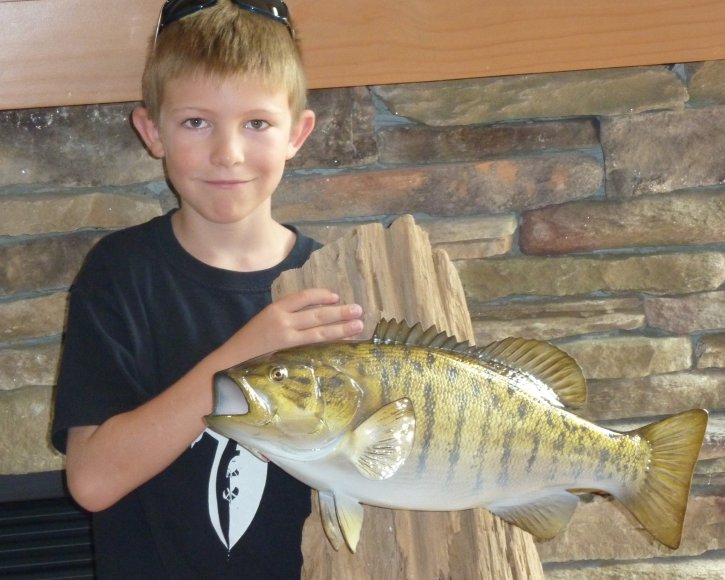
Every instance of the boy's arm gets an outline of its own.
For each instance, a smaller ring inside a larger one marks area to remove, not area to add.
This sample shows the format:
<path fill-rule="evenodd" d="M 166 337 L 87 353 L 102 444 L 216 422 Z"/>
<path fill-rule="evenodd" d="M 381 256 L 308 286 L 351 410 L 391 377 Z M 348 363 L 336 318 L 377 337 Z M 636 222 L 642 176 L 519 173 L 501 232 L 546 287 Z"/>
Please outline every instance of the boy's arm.
<path fill-rule="evenodd" d="M 357 305 L 339 305 L 337 295 L 325 289 L 310 289 L 286 296 L 263 310 L 230 338 L 226 343 L 203 359 L 178 381 L 153 399 L 133 410 L 112 417 L 99 426 L 72 427 L 68 434 L 66 472 L 70 492 L 79 504 L 90 511 L 99 511 L 111 506 L 124 496 L 162 471 L 184 452 L 205 428 L 203 417 L 212 411 L 212 378 L 215 372 L 268 352 L 298 345 L 349 338 L 362 331 L 361 308 Z"/>

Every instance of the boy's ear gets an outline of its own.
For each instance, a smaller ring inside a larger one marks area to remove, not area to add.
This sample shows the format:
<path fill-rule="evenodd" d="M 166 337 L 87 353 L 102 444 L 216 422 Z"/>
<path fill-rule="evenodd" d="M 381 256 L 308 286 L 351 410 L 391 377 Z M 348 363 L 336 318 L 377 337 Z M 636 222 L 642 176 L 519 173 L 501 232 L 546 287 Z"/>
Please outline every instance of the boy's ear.
<path fill-rule="evenodd" d="M 292 129 L 288 146 L 288 153 L 286 159 L 290 159 L 293 158 L 302 146 L 314 128 L 315 124 L 315 115 L 313 111 L 306 109 L 302 113 Z"/>
<path fill-rule="evenodd" d="M 156 124 L 151 118 L 148 111 L 145 107 L 139 106 L 133 110 L 131 116 L 133 125 L 142 140 L 151 154 L 157 158 L 164 158 L 164 150 Z"/>

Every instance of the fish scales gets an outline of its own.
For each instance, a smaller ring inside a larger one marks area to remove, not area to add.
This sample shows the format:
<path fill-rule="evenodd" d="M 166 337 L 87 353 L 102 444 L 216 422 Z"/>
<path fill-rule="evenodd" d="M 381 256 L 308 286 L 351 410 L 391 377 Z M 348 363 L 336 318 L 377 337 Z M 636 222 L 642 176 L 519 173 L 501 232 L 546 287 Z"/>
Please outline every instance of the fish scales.
<path fill-rule="evenodd" d="M 411 398 L 416 409 L 416 435 L 411 456 L 419 459 L 412 468 L 419 477 L 427 469 L 432 470 L 440 491 L 451 488 L 451 482 L 462 486 L 453 488 L 464 497 L 475 492 L 476 483 L 456 478 L 456 472 L 479 472 L 486 448 L 480 449 L 474 445 L 479 439 L 482 425 L 491 407 L 490 401 L 484 400 L 485 389 L 477 388 L 478 383 L 461 384 L 461 389 L 449 390 L 437 388 L 442 382 L 447 383 L 452 376 L 464 376 L 470 371 L 469 363 L 461 357 L 433 354 L 421 348 L 406 346 L 368 346 L 376 352 L 366 352 L 364 346 L 356 350 L 356 356 L 380 361 L 382 367 L 390 366 L 392 361 L 405 360 L 407 364 L 398 366 L 397 371 L 380 384 L 380 398 L 374 396 L 374 389 L 368 389 L 371 398 L 361 403 L 361 417 L 387 403 L 404 397 Z M 362 376 L 354 377 L 357 381 L 364 381 L 375 374 L 375 369 L 367 368 Z M 433 437 L 438 428 L 451 430 L 451 438 Z M 403 469 L 396 476 L 402 478 L 407 476 L 407 470 Z M 338 361 L 339 368 L 345 369 L 347 362 Z"/>
<path fill-rule="evenodd" d="M 350 341 L 293 348 L 260 357 L 216 375 L 214 413 L 206 418 L 209 426 L 263 456 L 320 492 L 321 515 L 327 536 L 336 548 L 344 541 L 354 552 L 362 523 L 362 503 L 384 507 L 421 510 L 452 510 L 484 507 L 544 539 L 553 536 L 565 526 L 578 501 L 572 490 L 596 490 L 614 495 L 660 541 L 673 548 L 679 543 L 692 473 L 707 422 L 707 412 L 696 408 L 627 434 L 610 431 L 582 419 L 568 408 L 586 400 L 586 383 L 577 364 L 557 347 L 541 342 L 510 337 L 481 349 L 461 344 L 438 332 L 382 320 L 372 341 Z"/>
<path fill-rule="evenodd" d="M 418 494 L 411 494 L 399 486 L 401 480 L 419 481 L 422 474 L 427 472 L 432 483 L 424 492 L 450 492 L 446 509 L 459 509 L 475 496 L 482 502 L 494 501 L 498 496 L 497 490 L 504 487 L 530 493 L 529 476 L 544 465 L 549 472 L 542 474 L 554 484 L 590 486 L 590 479 L 577 483 L 573 478 L 576 473 L 587 475 L 593 471 L 594 458 L 582 455 L 586 442 L 577 440 L 576 417 L 560 410 L 540 407 L 529 395 L 512 387 L 501 365 L 480 365 L 463 356 L 448 352 L 432 353 L 423 348 L 404 345 L 376 345 L 363 342 L 335 354 L 335 368 L 367 387 L 357 415 L 358 422 L 349 427 L 354 428 L 378 408 L 392 401 L 406 397 L 411 399 L 416 410 L 416 435 L 410 457 L 417 460 L 401 468 L 393 481 L 375 482 L 377 487 L 391 487 L 388 502 L 403 503 L 408 509 L 425 509 L 426 505 L 415 503 Z M 478 431 L 488 422 L 491 435 L 483 448 L 475 449 L 471 443 L 479 440 Z M 462 379 L 457 389 L 440 389 L 435 386 L 445 384 L 453 368 Z M 539 445 L 538 458 L 531 460 L 537 437 L 549 445 Z M 433 437 L 438 428 L 454 431 L 450 437 Z M 527 419 L 519 423 L 506 422 L 508 416 L 521 417 L 523 408 Z M 568 451 L 577 452 L 575 461 L 560 460 Z M 388 377 L 372 386 L 370 377 Z M 455 476 L 461 473 L 476 473 L 476 478 Z M 465 459 L 452 462 L 454 454 Z M 465 401 L 467 395 L 474 395 L 473 400 Z M 313 348 L 308 354 L 317 359 Z"/>

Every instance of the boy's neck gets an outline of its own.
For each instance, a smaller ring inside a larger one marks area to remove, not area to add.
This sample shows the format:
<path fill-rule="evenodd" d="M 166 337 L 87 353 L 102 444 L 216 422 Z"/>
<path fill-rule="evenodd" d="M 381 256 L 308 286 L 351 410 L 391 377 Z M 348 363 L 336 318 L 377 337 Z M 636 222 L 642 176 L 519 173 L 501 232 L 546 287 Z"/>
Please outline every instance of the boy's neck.
<path fill-rule="evenodd" d="M 198 219 L 198 216 L 190 216 L 180 208 L 172 216 L 172 226 L 176 239 L 187 252 L 202 262 L 212 267 L 241 272 L 250 272 L 268 269 L 278 265 L 288 256 L 294 245 L 296 237 L 294 233 L 271 218 L 259 220 L 248 219 L 243 222 L 232 224 L 218 224 Z"/>

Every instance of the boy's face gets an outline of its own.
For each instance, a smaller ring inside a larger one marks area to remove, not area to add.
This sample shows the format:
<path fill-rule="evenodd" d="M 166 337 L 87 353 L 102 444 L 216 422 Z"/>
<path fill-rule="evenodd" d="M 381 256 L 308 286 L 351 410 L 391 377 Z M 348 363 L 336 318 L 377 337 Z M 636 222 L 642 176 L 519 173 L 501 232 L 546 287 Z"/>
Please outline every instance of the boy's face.
<path fill-rule="evenodd" d="M 219 80 L 206 77 L 185 76 L 168 82 L 157 122 L 151 121 L 144 110 L 134 112 L 134 123 L 152 154 L 165 159 L 167 174 L 182 201 L 181 210 L 211 222 L 229 224 L 254 216 L 270 215 L 270 199 L 282 176 L 286 161 L 294 156 L 314 126 L 314 114 L 306 110 L 298 121 L 292 118 L 286 92 L 266 89 L 252 79 L 242 78 Z"/>

